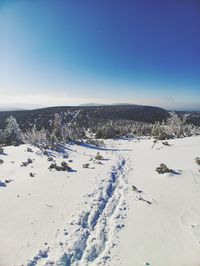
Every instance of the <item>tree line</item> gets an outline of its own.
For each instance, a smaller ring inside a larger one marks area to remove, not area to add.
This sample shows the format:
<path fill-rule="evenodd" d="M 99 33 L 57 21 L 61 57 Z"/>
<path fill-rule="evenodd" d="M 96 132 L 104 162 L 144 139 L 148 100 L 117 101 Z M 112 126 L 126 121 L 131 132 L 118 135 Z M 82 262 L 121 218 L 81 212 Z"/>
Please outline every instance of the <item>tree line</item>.
<path fill-rule="evenodd" d="M 65 122 L 62 118 L 62 114 L 56 113 L 51 121 L 49 121 L 50 126 L 45 128 L 45 127 L 38 129 L 36 123 L 31 128 L 22 130 L 15 117 L 11 116 L 6 120 L 6 125 L 5 129 L 0 130 L 0 145 L 18 145 L 24 143 L 28 143 L 40 147 L 48 147 L 55 148 L 60 144 L 64 144 L 71 141 L 77 141 L 83 139 L 101 139 L 116 138 L 124 136 L 133 137 L 148 136 L 163 140 L 165 139 L 185 137 L 200 134 L 200 128 L 192 124 L 188 124 L 186 121 L 186 116 L 181 116 L 171 111 L 170 117 L 167 120 L 162 122 L 148 123 L 129 120 L 122 120 L 118 119 L 114 120 L 108 120 L 102 119 L 96 120 L 92 119 L 85 125 L 78 119 L 74 118 L 69 122 Z"/>

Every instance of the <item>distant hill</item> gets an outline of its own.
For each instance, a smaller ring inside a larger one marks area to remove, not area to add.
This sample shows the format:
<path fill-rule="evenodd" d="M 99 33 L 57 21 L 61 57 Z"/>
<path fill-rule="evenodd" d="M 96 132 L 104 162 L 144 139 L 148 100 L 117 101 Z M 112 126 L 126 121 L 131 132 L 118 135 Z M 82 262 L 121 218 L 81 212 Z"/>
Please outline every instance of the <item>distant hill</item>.
<path fill-rule="evenodd" d="M 51 107 L 39 109 L 31 110 L 9 111 L 0 111 L 0 128 L 5 128 L 5 121 L 11 114 L 15 117 L 22 128 L 28 128 L 32 127 L 35 122 L 38 127 L 48 127 L 49 123 L 53 118 L 55 113 L 61 113 L 64 121 L 69 122 L 73 119 L 76 119 L 77 122 L 83 126 L 87 127 L 87 125 L 90 121 L 115 120 L 129 120 L 136 121 L 153 123 L 157 121 L 162 121 L 166 119 L 169 115 L 168 111 L 158 107 L 147 106 L 137 105 L 105 105 L 100 106 L 67 106 Z"/>
<path fill-rule="evenodd" d="M 85 103 L 83 104 L 77 105 L 81 107 L 82 105 L 83 107 L 86 106 L 86 107 L 93 106 L 105 106 L 106 104 L 90 103 Z"/>
<path fill-rule="evenodd" d="M 22 108 L 8 107 L 1 107 L 0 105 L 0 111 L 14 111 L 25 110 L 27 110 Z"/>
<path fill-rule="evenodd" d="M 187 122 L 190 123 L 191 123 L 197 126 L 200 126 L 200 111 L 192 111 L 190 112 L 186 111 L 178 111 L 175 113 L 179 113 L 177 114 L 187 116 Z"/>
<path fill-rule="evenodd" d="M 31 110 L 40 108 L 44 108 L 44 106 L 33 104 L 24 104 L 14 103 L 12 104 L 0 104 L 0 111 L 11 111 L 26 110 Z"/>

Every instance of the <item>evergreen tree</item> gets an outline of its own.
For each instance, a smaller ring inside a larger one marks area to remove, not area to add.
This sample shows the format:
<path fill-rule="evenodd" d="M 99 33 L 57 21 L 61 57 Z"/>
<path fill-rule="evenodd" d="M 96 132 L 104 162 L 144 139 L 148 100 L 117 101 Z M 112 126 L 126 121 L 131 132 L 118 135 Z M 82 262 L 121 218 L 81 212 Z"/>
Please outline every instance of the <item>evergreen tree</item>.
<path fill-rule="evenodd" d="M 5 134 L 6 144 L 9 145 L 16 145 L 21 143 L 21 130 L 17 121 L 13 116 L 10 116 L 6 121 L 7 125 L 5 129 Z"/>

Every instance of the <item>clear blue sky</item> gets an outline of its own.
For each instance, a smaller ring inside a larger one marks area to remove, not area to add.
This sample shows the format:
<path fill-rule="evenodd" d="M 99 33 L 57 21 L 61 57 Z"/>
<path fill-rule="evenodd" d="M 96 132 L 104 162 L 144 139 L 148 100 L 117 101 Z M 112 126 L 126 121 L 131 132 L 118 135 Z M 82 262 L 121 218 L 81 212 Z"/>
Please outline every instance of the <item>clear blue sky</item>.
<path fill-rule="evenodd" d="M 124 102 L 157 105 L 168 108 L 200 108 L 200 0 L 194 0 L 83 0 L 0 0 L 0 91 L 2 103 L 30 103 L 46 105 L 69 104 L 76 104 L 87 102 L 97 102 L 101 103 Z"/>

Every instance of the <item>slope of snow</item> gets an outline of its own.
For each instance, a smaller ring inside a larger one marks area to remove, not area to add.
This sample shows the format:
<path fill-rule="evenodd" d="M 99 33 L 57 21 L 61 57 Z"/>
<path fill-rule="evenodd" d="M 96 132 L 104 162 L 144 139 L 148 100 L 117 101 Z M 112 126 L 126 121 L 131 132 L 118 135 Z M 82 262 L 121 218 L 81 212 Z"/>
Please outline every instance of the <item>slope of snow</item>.
<path fill-rule="evenodd" d="M 192 137 L 188 138 L 171 140 L 169 142 L 173 146 L 165 146 L 160 142 L 152 148 L 152 141 L 148 140 L 141 141 L 133 145 L 121 142 L 124 148 L 133 146 L 133 151 L 129 153 L 129 156 L 133 170 L 128 175 L 129 189 L 128 204 L 130 208 L 127 214 L 126 226 L 121 235 L 119 249 L 121 265 L 135 265 L 178 266 L 182 265 L 187 266 L 191 265 L 194 266 L 200 265 L 200 173 L 197 166 L 194 161 L 195 157 L 200 155 L 200 137 Z M 155 170 L 160 163 L 164 163 L 170 168 L 178 172 L 176 174 L 164 174 L 159 175 Z M 139 200 L 139 196 L 137 192 L 130 190 L 133 185 L 144 192 L 140 194 L 145 200 L 149 200 L 152 204 L 148 204 L 144 201 Z"/>
<path fill-rule="evenodd" d="M 59 165 L 63 160 L 68 162 L 73 171 L 69 172 L 52 170 L 47 169 L 52 162 L 47 161 L 47 156 L 43 155 L 37 148 L 32 147 L 33 153 L 27 152 L 28 145 L 22 145 L 18 147 L 5 147 L 5 154 L 0 156 L 5 161 L 0 166 L 0 266 L 40 265 L 118 265 L 139 265 L 174 266 L 186 265 L 198 266 L 200 261 L 200 174 L 194 161 L 195 157 L 200 156 L 200 137 L 192 137 L 183 139 L 169 140 L 170 146 L 166 146 L 159 142 L 152 148 L 154 141 L 150 139 L 132 140 L 124 139 L 106 141 L 106 148 L 99 148 L 88 145 L 67 145 L 65 150 L 69 155 L 68 159 L 63 159 L 61 154 L 54 152 L 50 155 Z M 174 173 L 159 175 L 155 170 L 161 163 L 165 163 L 168 167 L 173 169 Z M 98 150 L 105 159 L 100 162 L 94 159 Z M 26 167 L 19 166 L 29 158 L 34 161 Z M 89 168 L 83 168 L 83 164 L 89 163 Z M 35 176 L 28 175 L 31 171 Z M 7 184 L 5 180 L 12 181 Z"/>

